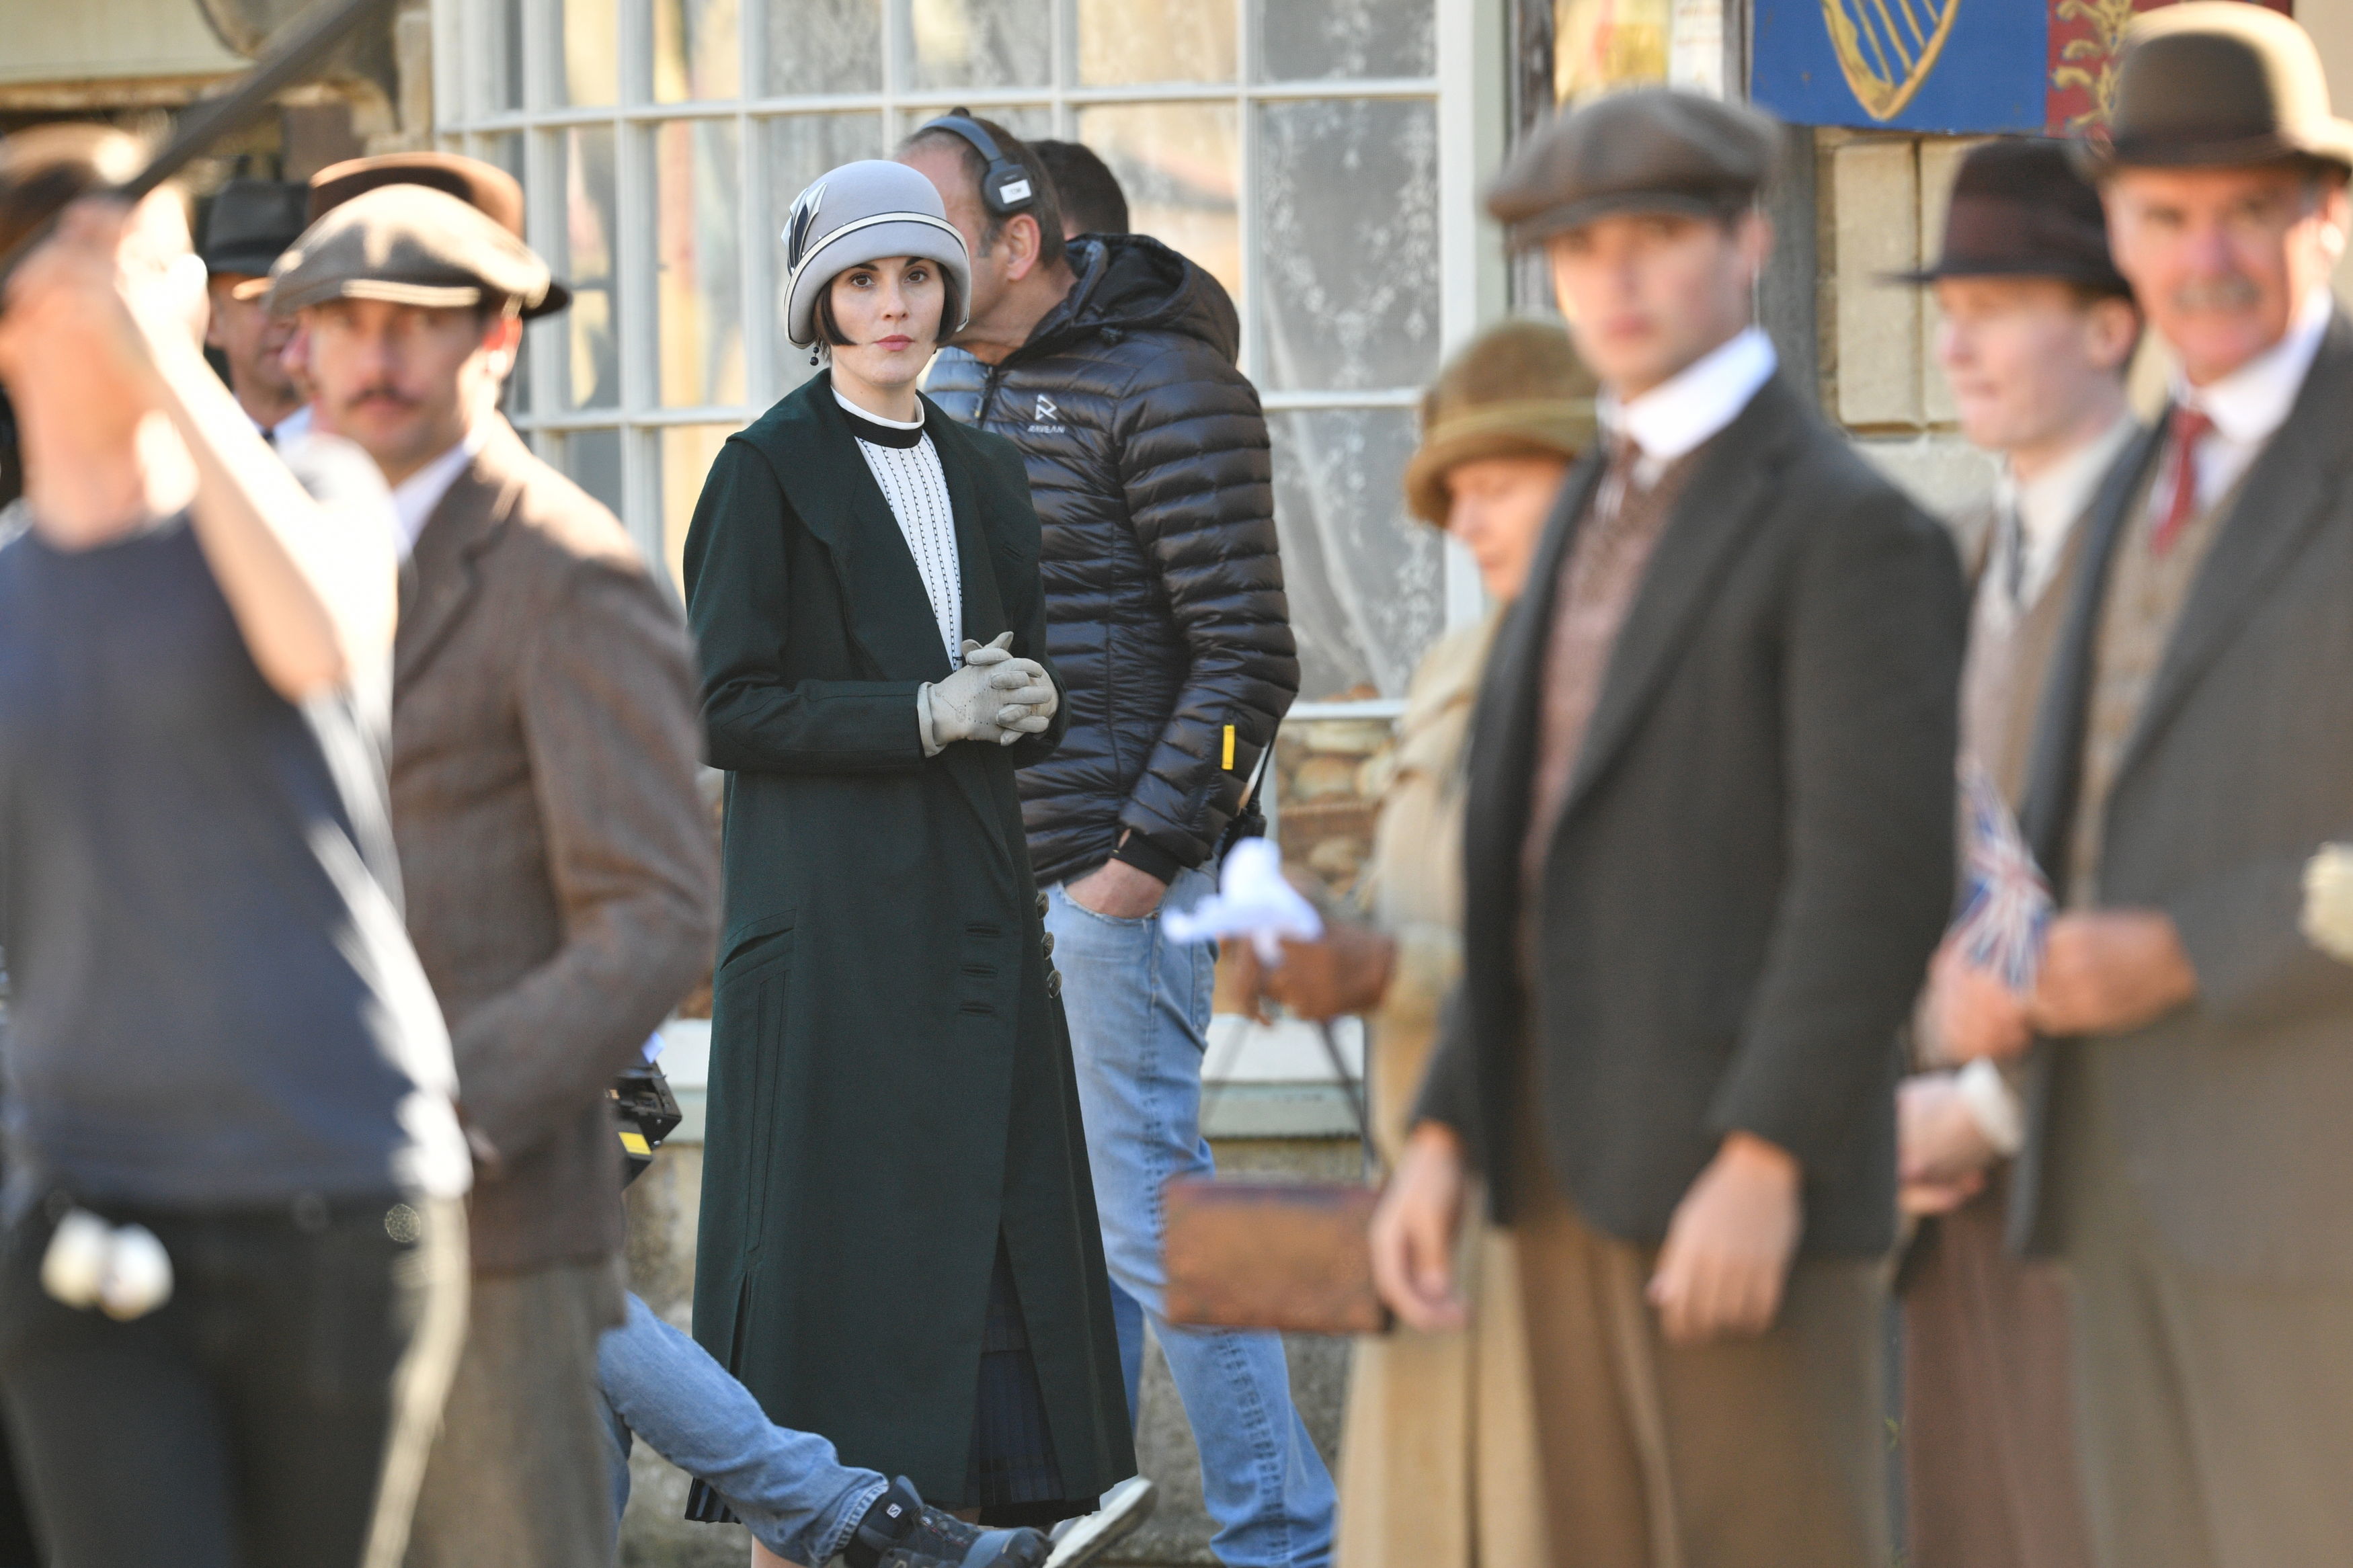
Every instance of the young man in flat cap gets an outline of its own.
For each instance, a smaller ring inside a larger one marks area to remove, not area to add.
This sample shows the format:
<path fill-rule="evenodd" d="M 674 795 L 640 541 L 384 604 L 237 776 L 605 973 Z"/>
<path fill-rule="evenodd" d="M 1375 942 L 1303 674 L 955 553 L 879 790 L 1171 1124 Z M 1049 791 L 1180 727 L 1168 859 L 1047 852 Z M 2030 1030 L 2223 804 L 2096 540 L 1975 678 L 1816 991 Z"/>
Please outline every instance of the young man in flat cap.
<path fill-rule="evenodd" d="M 1489 204 L 1522 243 L 1544 243 L 1577 350 L 1603 383 L 1605 448 L 1572 469 L 1525 592 L 1497 636 L 1470 743 L 1464 980 L 1373 1237 L 1383 1292 L 1416 1327 L 1459 1321 L 1453 1252 L 1467 1174 L 1477 1171 L 1519 1247 L 1556 1557 L 1596 1568 L 1861 1568 L 1888 1562 L 1881 1376 L 1886 1252 L 1894 1239 L 1894 1039 L 1947 917 L 1952 888 L 1954 712 L 1966 606 L 1949 535 L 1873 473 L 1785 381 L 1750 307 L 1771 235 L 1755 203 L 1778 145 L 1773 126 L 1745 109 L 1664 89 L 1610 95 L 1541 131 L 1506 166 Z"/>
<path fill-rule="evenodd" d="M 213 199 L 199 255 L 207 268 L 211 313 L 205 341 L 227 360 L 231 392 L 265 439 L 276 446 L 307 434 L 311 420 L 307 402 L 280 357 L 293 331 L 290 318 L 271 315 L 260 297 L 273 262 L 307 227 L 308 186 L 296 183 L 232 179 Z"/>
<path fill-rule="evenodd" d="M 566 1567 L 609 1559 L 612 1525 L 596 1363 L 599 1333 L 622 1321 L 617 1156 L 606 1089 L 710 961 L 716 911 L 715 847 L 696 787 L 696 689 L 683 626 L 613 516 L 527 450 L 495 408 L 521 339 L 520 313 L 546 300 L 548 268 L 514 235 L 453 195 L 403 183 L 359 194 L 317 222 L 279 264 L 271 303 L 299 313 L 322 426 L 359 443 L 383 469 L 409 557 L 396 650 L 391 800 L 413 938 L 451 1026 L 477 1174 L 472 1216 L 474 1281 L 470 1338 L 417 1512 L 411 1563 Z"/>
<path fill-rule="evenodd" d="M 2058 142 L 2002 141 L 1975 148 L 1963 162 L 1951 195 L 1942 257 L 1908 280 L 1933 287 L 1940 315 L 1936 348 L 1968 439 L 2002 463 L 1995 498 L 1957 523 L 1976 583 L 1961 709 L 1961 759 L 2015 811 L 2047 664 L 2075 587 L 2087 515 L 2139 429 L 2126 403 L 2125 378 L 2141 328 L 2128 288 L 2111 262 L 2100 199 Z M 2009 1163 L 2023 1135 L 2016 1089 L 1990 1060 L 1953 1067 L 1939 1021 L 1973 987 L 2005 984 L 1957 932 L 1938 951 L 1915 1029 L 1916 1071 L 1898 1091 L 1902 1206 L 1921 1222 L 1904 1265 L 1906 1519 L 1912 1568 L 2080 1568 L 2088 1559 L 2075 1468 L 2063 1286 L 2052 1267 L 2013 1258 L 2003 1245 Z M 1963 811 L 1965 865 L 1974 820 Z"/>
<path fill-rule="evenodd" d="M 2095 1558 L 2111 1568 L 2235 1568 L 2344 1561 L 2353 1521 L 2353 969 L 2321 953 L 2299 929 L 2304 868 L 2318 847 L 2353 829 L 2353 487 L 2347 483 L 2346 410 L 2353 404 L 2353 327 L 2331 301 L 2327 279 L 2344 250 L 2353 126 L 2331 114 L 2316 51 L 2293 21 L 2255 5 L 2190 2 L 2143 17 L 2126 37 L 2109 134 L 2084 151 L 2103 186 L 2115 259 L 2179 365 L 2166 418 L 2087 526 L 2081 592 L 2058 646 L 2028 774 L 2023 827 L 2062 903 L 2031 995 L 1981 988 L 1948 1018 L 1956 1054 L 2031 1055 L 2027 1138 L 2012 1183 L 2014 1239 L 2066 1264 L 2074 1306 L 2080 1436 Z"/>

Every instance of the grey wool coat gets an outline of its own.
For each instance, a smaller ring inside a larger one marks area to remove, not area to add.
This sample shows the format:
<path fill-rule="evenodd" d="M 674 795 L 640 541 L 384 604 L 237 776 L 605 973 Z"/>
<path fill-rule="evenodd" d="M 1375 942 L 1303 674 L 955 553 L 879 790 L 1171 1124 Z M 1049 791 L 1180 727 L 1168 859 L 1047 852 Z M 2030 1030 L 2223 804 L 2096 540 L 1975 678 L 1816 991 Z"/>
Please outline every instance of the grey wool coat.
<path fill-rule="evenodd" d="M 727 771 L 723 922 L 715 982 L 709 1115 L 694 1313 L 696 1336 L 785 1424 L 826 1435 L 847 1462 L 911 1478 L 928 1500 L 956 1507 L 965 1490 L 989 1279 L 1001 1233 L 1011 1261 L 1066 1497 L 1088 1498 L 1135 1470 L 1068 1035 L 1027 851 L 1014 771 L 1050 752 L 1062 725 L 1007 748 L 960 742 L 927 760 L 917 734 L 916 689 L 951 673 L 942 639 L 908 547 L 822 374 L 726 442 L 707 479 L 685 546 L 689 616 L 701 647 L 709 761 Z M 1039 528 L 1019 454 L 1005 440 L 961 426 L 924 405 L 955 515 L 965 637 L 985 643 L 1010 629 L 1016 654 L 1045 658 Z"/>
<path fill-rule="evenodd" d="M 2319 952 L 2300 931 L 2303 868 L 2324 843 L 2353 839 L 2353 446 L 2345 426 L 2353 401 L 2353 321 L 2335 316 L 2290 414 L 2249 469 L 2183 606 L 2114 777 L 2103 822 L 2098 903 L 2161 910 L 2171 917 L 2200 983 L 2196 1000 L 2120 1037 L 2043 1041 L 2030 1060 L 2029 1136 L 2011 1190 L 2011 1240 L 2032 1252 L 2067 1251 L 2060 1197 L 2082 1152 L 2075 1112 L 2086 1089 L 2098 1089 L 2126 1167 L 2166 1247 L 2188 1264 L 2239 1279 L 2299 1283 L 2353 1283 L 2353 968 Z M 2066 876 L 2105 586 L 2150 467 L 2162 453 L 2163 420 L 2129 452 L 2089 519 L 2084 568 L 2041 708 L 2021 827 L 2058 884 Z"/>

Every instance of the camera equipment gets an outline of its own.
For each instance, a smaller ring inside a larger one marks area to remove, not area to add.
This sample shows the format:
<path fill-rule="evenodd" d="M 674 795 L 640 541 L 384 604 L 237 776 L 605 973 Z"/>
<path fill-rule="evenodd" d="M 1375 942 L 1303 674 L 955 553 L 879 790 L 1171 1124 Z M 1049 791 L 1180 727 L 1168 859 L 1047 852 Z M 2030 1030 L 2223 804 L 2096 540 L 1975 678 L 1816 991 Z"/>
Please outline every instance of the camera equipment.
<path fill-rule="evenodd" d="M 607 1092 L 616 1110 L 617 1129 L 625 1162 L 622 1185 L 626 1187 L 652 1164 L 655 1152 L 683 1120 L 681 1111 L 659 1065 L 650 1061 L 619 1072 Z"/>
<path fill-rule="evenodd" d="M 937 130 L 958 136 L 978 152 L 988 163 L 979 184 L 984 204 L 992 214 L 1001 217 L 1027 210 L 1035 201 L 1035 184 L 1027 167 L 1007 158 L 990 133 L 972 117 L 968 109 L 959 106 L 921 126 L 917 133 Z"/>

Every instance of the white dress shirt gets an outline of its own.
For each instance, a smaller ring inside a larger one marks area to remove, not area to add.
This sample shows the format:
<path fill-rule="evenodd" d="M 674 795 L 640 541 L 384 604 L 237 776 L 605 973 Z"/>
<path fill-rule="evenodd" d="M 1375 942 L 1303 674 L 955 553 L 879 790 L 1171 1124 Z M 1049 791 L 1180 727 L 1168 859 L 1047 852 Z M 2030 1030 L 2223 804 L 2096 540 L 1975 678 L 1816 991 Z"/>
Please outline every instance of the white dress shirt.
<path fill-rule="evenodd" d="M 2016 582 L 2016 593 L 1991 595 L 2003 623 L 2037 601 L 2054 575 L 2064 545 L 2073 527 L 2089 508 L 2103 479 L 2140 427 L 2129 412 L 2121 412 L 2111 426 L 2029 481 L 2020 482 L 2006 462 L 1996 487 L 1996 516 L 2000 521 L 1986 561 L 1985 578 L 1997 585 Z"/>
<path fill-rule="evenodd" d="M 398 535 L 398 551 L 401 561 L 408 560 L 427 521 L 453 482 L 481 447 L 480 433 L 471 433 L 464 439 L 402 480 L 390 493 Z"/>
<path fill-rule="evenodd" d="M 1634 466 L 1633 482 L 1641 489 L 1652 487 L 1670 464 L 1694 449 L 1729 425 L 1778 370 L 1778 355 L 1763 330 L 1752 325 L 1658 385 L 1623 403 L 1605 394 L 1599 405 L 1599 420 L 1609 433 L 1630 439 L 1642 454 Z"/>
<path fill-rule="evenodd" d="M 2236 483 L 2290 412 L 2324 339 L 2334 306 L 2331 292 L 2325 284 L 2312 289 L 2282 340 L 2236 370 L 2202 387 L 2191 386 L 2176 368 L 2171 390 L 2175 404 L 2202 412 L 2213 421 L 2213 429 L 2198 444 L 2195 459 L 2200 510 L 2211 508 Z M 2170 492 L 2151 498 L 2158 516 L 2165 516 Z"/>

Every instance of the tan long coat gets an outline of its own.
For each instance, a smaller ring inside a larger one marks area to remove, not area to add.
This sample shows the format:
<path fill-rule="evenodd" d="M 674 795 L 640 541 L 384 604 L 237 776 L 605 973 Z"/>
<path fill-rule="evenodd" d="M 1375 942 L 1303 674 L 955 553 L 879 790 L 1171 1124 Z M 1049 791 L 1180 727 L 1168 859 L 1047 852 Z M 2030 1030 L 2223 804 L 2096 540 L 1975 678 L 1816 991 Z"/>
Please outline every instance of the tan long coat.
<path fill-rule="evenodd" d="M 1475 1322 L 1465 1332 L 1428 1335 L 1404 1329 L 1358 1342 L 1343 1443 L 1339 1561 L 1345 1568 L 1510 1568 L 1549 1562 L 1518 1280 L 1509 1236 L 1483 1222 L 1483 1203 L 1471 1204 L 1461 1258 Z M 1439 1008 L 1461 970 L 1462 755 L 1479 679 L 1497 616 L 1434 646 L 1416 674 L 1399 727 L 1395 779 L 1384 795 L 1376 837 L 1371 894 L 1375 921 L 1398 942 L 1398 971 L 1374 1026 L 1369 1064 L 1376 1137 L 1393 1163 L 1437 1031 Z"/>

